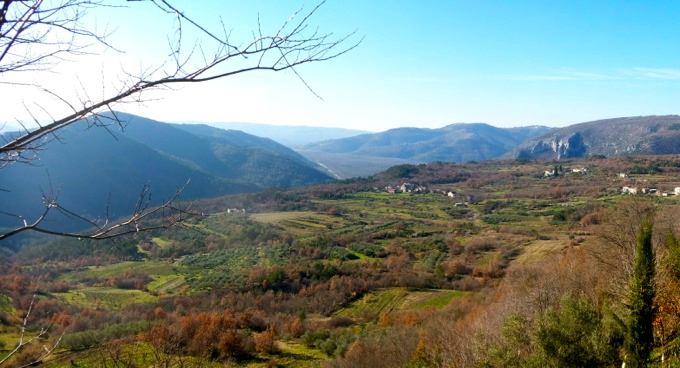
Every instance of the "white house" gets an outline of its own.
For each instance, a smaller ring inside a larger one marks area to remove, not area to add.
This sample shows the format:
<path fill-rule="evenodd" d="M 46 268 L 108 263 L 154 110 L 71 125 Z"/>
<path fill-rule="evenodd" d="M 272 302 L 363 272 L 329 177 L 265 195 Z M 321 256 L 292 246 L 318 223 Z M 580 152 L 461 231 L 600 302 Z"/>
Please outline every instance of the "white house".
<path fill-rule="evenodd" d="M 407 193 L 408 191 L 408 193 L 412 192 L 415 188 L 415 185 L 411 183 L 403 183 L 400 188 L 401 191 Z"/>
<path fill-rule="evenodd" d="M 625 185 L 622 189 L 622 194 L 629 194 L 634 195 L 638 193 L 638 188 L 636 187 L 625 187 Z"/>

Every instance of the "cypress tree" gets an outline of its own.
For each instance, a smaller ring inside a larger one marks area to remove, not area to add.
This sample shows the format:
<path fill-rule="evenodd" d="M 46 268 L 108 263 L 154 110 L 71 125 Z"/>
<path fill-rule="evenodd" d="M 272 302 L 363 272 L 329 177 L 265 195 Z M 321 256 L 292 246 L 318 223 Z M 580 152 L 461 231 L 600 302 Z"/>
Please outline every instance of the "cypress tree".
<path fill-rule="evenodd" d="M 673 278 L 680 279 L 680 241 L 675 235 L 672 230 L 673 229 L 668 228 L 666 236 L 666 246 L 668 250 L 668 254 L 666 260 L 665 265 Z"/>
<path fill-rule="evenodd" d="M 627 367 L 646 367 L 649 360 L 652 349 L 654 337 L 653 332 L 653 323 L 655 315 L 654 301 L 655 293 L 654 277 L 655 273 L 655 260 L 652 244 L 652 225 L 649 220 L 641 225 L 637 242 L 635 263 L 630 285 L 628 308 L 629 312 L 625 345 Z"/>

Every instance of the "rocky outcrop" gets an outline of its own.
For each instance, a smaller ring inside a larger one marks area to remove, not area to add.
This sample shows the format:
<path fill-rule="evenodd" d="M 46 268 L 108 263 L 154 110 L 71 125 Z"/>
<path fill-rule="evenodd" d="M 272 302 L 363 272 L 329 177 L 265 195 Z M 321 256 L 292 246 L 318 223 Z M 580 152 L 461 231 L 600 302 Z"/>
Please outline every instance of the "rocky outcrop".
<path fill-rule="evenodd" d="M 584 157 L 587 153 L 587 148 L 584 143 L 583 136 L 579 131 L 566 137 L 558 135 L 552 136 L 546 139 L 537 141 L 532 145 L 527 148 L 520 149 L 516 157 L 526 159 L 558 159 Z"/>
<path fill-rule="evenodd" d="M 619 118 L 582 123 L 558 129 L 544 135 L 528 140 L 504 157 L 509 158 L 518 158 L 534 160 L 546 160 L 576 158 L 597 155 L 613 156 L 618 155 L 651 154 L 675 154 L 680 153 L 680 116 L 674 115 L 666 116 L 651 116 Z"/>

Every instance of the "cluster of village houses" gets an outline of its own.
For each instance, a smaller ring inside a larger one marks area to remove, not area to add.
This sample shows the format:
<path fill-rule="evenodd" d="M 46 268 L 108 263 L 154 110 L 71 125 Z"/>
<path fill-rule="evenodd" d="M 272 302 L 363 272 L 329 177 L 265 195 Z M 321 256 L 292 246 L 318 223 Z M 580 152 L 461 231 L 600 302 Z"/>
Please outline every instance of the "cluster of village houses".
<path fill-rule="evenodd" d="M 676 187 L 671 191 L 665 191 L 655 188 L 651 188 L 641 187 L 643 188 L 623 186 L 621 192 L 623 194 L 635 195 L 638 194 L 644 194 L 662 196 L 680 195 L 680 187 Z M 586 174 L 588 172 L 588 168 L 584 167 L 580 168 L 564 168 L 564 171 L 561 166 L 555 166 L 554 170 L 546 170 L 544 173 L 544 177 L 551 177 L 558 176 L 561 172 L 568 173 Z M 629 177 L 627 173 L 620 173 L 617 175 L 621 178 L 627 178 Z"/>
<path fill-rule="evenodd" d="M 677 196 L 680 195 L 680 187 L 676 187 L 671 191 L 666 191 L 660 190 L 656 188 L 647 188 L 645 187 L 641 188 L 635 187 L 631 187 L 623 186 L 621 193 L 624 194 L 634 195 L 639 194 L 647 194 L 651 195 L 664 196 L 664 197 L 673 195 Z"/>
<path fill-rule="evenodd" d="M 665 191 L 654 188 L 641 188 L 624 186 L 621 191 L 622 194 L 636 195 L 637 194 L 644 194 L 662 196 L 680 195 L 680 187 L 676 187 L 671 191 Z M 385 187 L 386 191 L 391 194 L 402 193 L 432 193 L 427 187 L 411 183 L 403 183 L 402 185 L 397 187 L 389 186 Z M 584 174 L 588 173 L 588 167 L 572 168 L 562 168 L 561 165 L 556 167 L 552 170 L 547 170 L 543 173 L 545 177 L 552 177 L 557 176 L 561 173 Z M 433 192 L 444 194 L 452 198 L 462 197 L 462 196 L 453 192 L 438 189 Z M 628 174 L 624 173 L 621 173 L 617 175 L 621 178 L 628 178 Z M 466 206 L 468 202 L 456 203 L 456 206 Z"/>
<path fill-rule="evenodd" d="M 391 194 L 402 193 L 430 193 L 427 187 L 422 186 L 411 183 L 403 183 L 401 186 L 397 187 L 388 186 L 385 188 L 387 192 Z"/>
<path fill-rule="evenodd" d="M 416 193 L 420 194 L 431 193 L 439 193 L 447 196 L 451 198 L 463 198 L 467 201 L 463 202 L 457 202 L 453 205 L 456 207 L 467 207 L 468 203 L 473 202 L 472 196 L 465 196 L 451 191 L 447 191 L 440 189 L 430 190 L 429 188 L 411 183 L 404 183 L 400 186 L 396 187 L 389 186 L 385 187 L 386 191 L 391 194 L 402 193 Z"/>
<path fill-rule="evenodd" d="M 676 187 L 671 191 L 666 191 L 655 188 L 641 187 L 643 188 L 623 186 L 621 192 L 622 194 L 633 195 L 641 194 L 650 195 L 654 195 L 666 197 L 669 196 L 676 196 L 680 195 L 680 187 Z M 624 173 L 619 173 L 619 178 L 629 178 L 628 174 Z"/>
<path fill-rule="evenodd" d="M 562 173 L 586 174 L 589 170 L 585 167 L 577 168 L 562 168 L 560 164 L 559 166 L 554 166 L 556 167 L 552 170 L 546 170 L 544 173 L 544 177 L 550 177 L 559 176 L 560 173 Z"/>

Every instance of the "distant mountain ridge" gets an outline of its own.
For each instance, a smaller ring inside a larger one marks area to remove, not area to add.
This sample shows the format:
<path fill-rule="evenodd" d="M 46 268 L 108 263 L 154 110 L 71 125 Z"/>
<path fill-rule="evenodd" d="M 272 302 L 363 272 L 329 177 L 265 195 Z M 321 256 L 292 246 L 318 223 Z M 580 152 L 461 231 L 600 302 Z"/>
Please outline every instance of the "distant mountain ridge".
<path fill-rule="evenodd" d="M 0 122 L 0 133 L 16 131 L 19 131 L 23 129 L 19 126 L 4 122 Z"/>
<path fill-rule="evenodd" d="M 516 128 L 499 128 L 483 123 L 458 123 L 435 129 L 413 128 L 402 128 L 392 129 L 381 133 L 367 134 L 346 138 L 326 141 L 310 144 L 304 147 L 305 152 L 319 151 L 328 153 L 345 154 L 368 157 L 396 158 L 413 162 L 433 162 L 437 161 L 452 162 L 462 162 L 474 160 L 485 160 L 497 157 L 509 151 L 528 138 L 547 132 L 550 128 L 539 126 Z"/>
<path fill-rule="evenodd" d="M 108 213 L 110 219 L 123 216 L 132 210 L 144 185 L 149 183 L 154 205 L 171 196 L 190 179 L 190 183 L 182 194 L 182 198 L 214 197 L 226 194 L 257 191 L 265 188 L 297 186 L 332 180 L 314 164 L 290 149 L 271 140 L 236 131 L 226 131 L 206 126 L 177 126 L 123 113 L 115 113 L 125 126 L 122 132 L 114 126 L 108 129 L 89 127 L 85 121 L 75 123 L 60 132 L 60 142 L 52 141 L 40 151 L 36 165 L 10 164 L 0 171 L 0 211 L 25 216 L 29 220 L 44 209 L 40 192 L 58 192 L 61 204 L 72 211 L 91 218 Z M 17 219 L 0 214 L 0 227 L 11 227 Z M 63 219 L 53 220 L 55 226 L 72 226 Z"/>
<path fill-rule="evenodd" d="M 312 143 L 297 152 L 269 138 L 261 138 L 236 130 L 225 130 L 202 124 L 167 124 L 128 114 L 116 113 L 126 126 L 123 132 L 117 129 L 87 128 L 87 122 L 78 122 L 61 131 L 60 142 L 52 141 L 41 151 L 36 165 L 11 164 L 0 170 L 0 227 L 11 227 L 18 219 L 1 213 L 19 214 L 31 219 L 44 209 L 40 193 L 59 193 L 60 201 L 69 209 L 90 218 L 108 213 L 111 219 L 130 213 L 144 184 L 150 183 L 155 205 L 175 193 L 188 179 L 191 183 L 182 194 L 184 198 L 214 197 L 226 194 L 256 191 L 271 187 L 301 186 L 341 178 L 371 175 L 398 164 L 411 163 L 480 161 L 497 158 L 518 158 L 534 160 L 551 160 L 601 155 L 680 154 L 680 115 L 624 117 L 586 122 L 561 128 L 534 126 L 514 128 L 499 128 L 483 123 L 453 124 L 437 129 L 403 128 Z M 64 219 L 49 219 L 54 226 L 63 227 Z M 3 133 L 2 137 L 6 139 L 13 133 Z"/>
<path fill-rule="evenodd" d="M 597 155 L 611 156 L 622 155 L 640 155 L 673 154 L 680 153 L 680 115 L 666 115 L 664 116 L 645 116 L 614 118 L 581 123 L 557 129 L 524 142 L 505 156 L 509 158 L 538 159 L 552 159 L 575 158 Z"/>
<path fill-rule="evenodd" d="M 353 129 L 322 127 L 283 125 L 231 122 L 181 122 L 180 126 L 186 124 L 192 125 L 201 124 L 225 130 L 237 130 L 260 137 L 268 138 L 286 146 L 294 148 L 300 148 L 307 144 L 324 140 L 344 138 L 367 133 L 367 131 Z"/>

